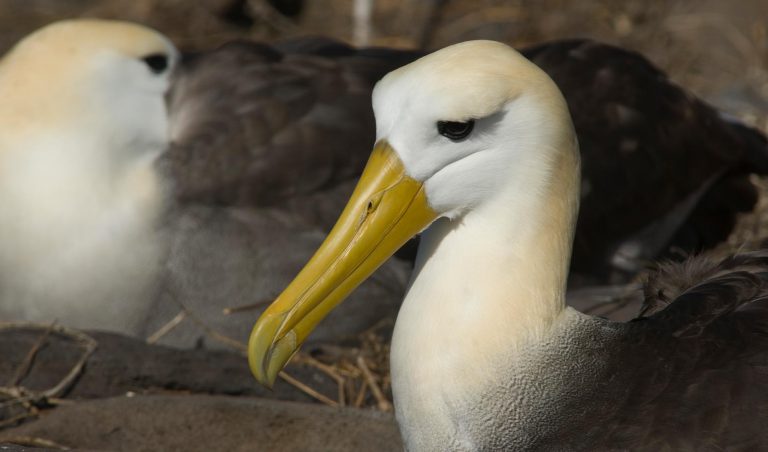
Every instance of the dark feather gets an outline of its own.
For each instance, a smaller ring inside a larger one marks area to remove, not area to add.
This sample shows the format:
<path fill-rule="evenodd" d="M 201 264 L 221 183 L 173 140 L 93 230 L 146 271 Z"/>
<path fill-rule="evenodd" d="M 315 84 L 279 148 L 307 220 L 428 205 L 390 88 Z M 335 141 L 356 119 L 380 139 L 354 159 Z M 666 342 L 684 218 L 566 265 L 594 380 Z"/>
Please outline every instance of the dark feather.
<path fill-rule="evenodd" d="M 676 85 L 642 56 L 634 52 L 585 40 L 573 40 L 545 44 L 527 49 L 522 52 L 551 76 L 564 94 L 572 114 L 582 153 L 584 189 L 575 240 L 572 267 L 574 271 L 606 277 L 623 265 L 631 274 L 673 246 L 688 251 L 701 250 L 723 241 L 732 230 L 736 213 L 751 210 L 757 199 L 756 190 L 748 180 L 749 173 L 767 174 L 768 168 L 768 145 L 762 134 L 739 123 L 723 119 L 718 112 Z M 617 266 L 614 256 L 623 245 L 627 252 L 623 263 Z M 679 212 L 679 218 L 669 217 L 670 212 Z"/>
<path fill-rule="evenodd" d="M 700 294 L 722 286 L 731 286 L 733 281 L 739 281 L 742 288 L 762 286 L 761 279 L 768 278 L 764 273 L 768 270 L 768 253 L 762 252 L 754 252 L 735 255 L 719 260 L 703 255 L 691 257 L 682 262 L 674 262 L 668 261 L 657 263 L 655 269 L 649 273 L 644 289 L 645 299 L 643 309 L 643 315 L 648 316 L 660 311 L 667 307 L 673 300 L 694 294 L 694 298 Z M 736 299 L 750 299 L 756 295 L 743 294 Z"/>
<path fill-rule="evenodd" d="M 680 264 L 664 263 L 646 286 L 647 302 L 656 312 L 625 323 L 618 323 L 588 316 L 561 338 L 565 348 L 553 351 L 555 358 L 540 371 L 542 375 L 559 375 L 568 383 L 548 386 L 549 401 L 538 407 L 549 424 L 540 431 L 552 432 L 535 439 L 538 450 L 608 450 L 764 450 L 768 445 L 768 435 L 763 426 L 768 412 L 768 299 L 768 251 L 738 255 L 719 261 L 699 256 Z"/>
<path fill-rule="evenodd" d="M 410 59 L 407 52 L 392 52 L 369 49 L 358 50 L 334 41 L 305 39 L 272 46 L 248 42 L 233 42 L 214 51 L 187 57 L 178 73 L 169 100 L 173 124 L 173 146 L 161 162 L 174 181 L 176 197 L 181 201 L 214 204 L 260 206 L 275 204 L 292 196 L 310 193 L 356 176 L 366 161 L 373 142 L 374 125 L 370 102 L 371 89 L 378 79 Z"/>
<path fill-rule="evenodd" d="M 635 417 L 625 417 L 625 427 L 633 422 L 638 436 L 625 439 L 637 449 L 658 450 L 663 447 L 715 450 L 757 450 L 768 446 L 768 438 L 762 426 L 768 411 L 768 393 L 764 387 L 768 380 L 768 251 L 735 255 L 719 261 L 702 256 L 691 258 L 680 264 L 664 263 L 646 285 L 646 303 L 657 312 L 625 325 L 623 345 L 617 352 L 625 353 L 624 359 L 614 356 L 618 363 L 629 366 L 635 378 L 628 378 L 636 391 L 627 398 L 626 409 L 635 409 Z M 647 421 L 637 420 L 647 415 Z"/>

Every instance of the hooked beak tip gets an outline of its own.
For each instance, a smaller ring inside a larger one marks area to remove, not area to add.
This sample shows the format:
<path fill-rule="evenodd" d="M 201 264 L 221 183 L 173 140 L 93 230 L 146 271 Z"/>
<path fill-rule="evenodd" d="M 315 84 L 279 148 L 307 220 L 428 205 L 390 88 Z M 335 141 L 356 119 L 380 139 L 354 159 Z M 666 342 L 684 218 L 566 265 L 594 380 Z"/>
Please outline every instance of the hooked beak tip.
<path fill-rule="evenodd" d="M 291 330 L 282 335 L 280 331 L 284 323 L 285 315 L 267 315 L 254 329 L 249 339 L 248 354 L 249 366 L 256 379 L 266 387 L 272 388 L 280 371 L 293 355 L 298 347 L 295 333 Z"/>

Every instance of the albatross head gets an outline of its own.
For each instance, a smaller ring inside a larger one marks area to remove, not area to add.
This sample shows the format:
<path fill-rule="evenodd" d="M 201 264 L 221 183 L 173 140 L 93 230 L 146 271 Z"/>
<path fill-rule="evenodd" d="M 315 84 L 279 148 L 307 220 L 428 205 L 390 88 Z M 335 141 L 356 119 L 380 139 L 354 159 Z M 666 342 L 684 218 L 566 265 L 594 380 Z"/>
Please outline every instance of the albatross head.
<path fill-rule="evenodd" d="M 163 207 L 164 193 L 154 167 L 154 159 L 169 143 L 165 95 L 178 53 L 169 40 L 154 30 L 132 23 L 98 20 L 69 20 L 48 25 L 23 39 L 0 60 L 0 206 L 0 317 L 44 321 L 57 318 L 66 324 L 134 332 L 127 324 L 138 325 L 137 310 L 157 256 L 153 225 Z"/>
<path fill-rule="evenodd" d="M 23 39 L 0 60 L 0 96 L 3 100 L 0 110 L 0 119 L 4 128 L 14 130 L 14 136 L 56 129 L 61 133 L 65 131 L 86 131 L 92 134 L 99 134 L 117 144 L 151 143 L 157 146 L 165 146 L 168 134 L 164 95 L 168 88 L 170 74 L 178 58 L 178 52 L 170 41 L 158 32 L 136 24 L 113 21 L 81 19 L 56 22 L 41 29 Z M 104 146 L 104 151 L 115 147 Z"/>
<path fill-rule="evenodd" d="M 492 202 L 503 195 L 506 204 L 519 204 L 508 212 L 521 212 L 550 187 L 552 178 L 566 177 L 578 179 L 578 161 L 573 130 L 564 99 L 555 85 L 544 72 L 505 44 L 488 41 L 471 41 L 445 48 L 389 74 L 380 81 L 374 90 L 373 103 L 377 126 L 377 143 L 355 191 L 336 225 L 315 255 L 296 278 L 263 314 L 255 326 L 249 342 L 249 358 L 252 371 L 261 382 L 271 385 L 279 372 L 318 322 L 352 290 L 407 240 L 440 217 L 459 222 L 468 214 L 499 203 Z M 567 201 L 574 205 L 575 196 Z"/>

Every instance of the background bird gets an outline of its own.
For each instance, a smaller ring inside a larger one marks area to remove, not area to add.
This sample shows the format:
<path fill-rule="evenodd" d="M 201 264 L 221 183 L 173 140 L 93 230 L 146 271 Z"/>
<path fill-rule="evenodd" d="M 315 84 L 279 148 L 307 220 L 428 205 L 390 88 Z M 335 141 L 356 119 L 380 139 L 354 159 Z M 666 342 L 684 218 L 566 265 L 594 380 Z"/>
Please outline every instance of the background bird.
<path fill-rule="evenodd" d="M 139 25 L 104 21 L 84 20 L 55 23 L 31 35 L 12 49 L 0 63 L 0 125 L 0 204 L 0 315 L 5 318 L 44 321 L 57 320 L 69 325 L 138 333 L 151 301 L 165 241 L 157 228 L 164 201 L 164 183 L 156 174 L 153 161 L 168 146 L 167 115 L 164 97 L 178 53 L 163 35 Z"/>
<path fill-rule="evenodd" d="M 192 72 L 178 72 L 171 99 L 171 120 L 164 100 L 178 56 L 174 46 L 157 32 L 135 25 L 108 21 L 82 20 L 57 23 L 38 31 L 15 47 L 3 61 L 0 74 L 6 101 L 0 118 L 6 126 L 2 139 L 3 177 L 0 193 L 6 207 L 0 217 L 2 231 L 0 311 L 5 318 L 44 321 L 57 320 L 69 326 L 99 328 L 147 337 L 180 312 L 207 319 L 203 326 L 190 320 L 165 340 L 177 346 L 194 346 L 207 337 L 213 327 L 244 341 L 252 319 L 225 317 L 221 309 L 269 298 L 322 239 L 321 226 L 341 202 L 336 185 L 351 182 L 364 160 L 362 140 L 368 135 L 349 131 L 355 127 L 370 128 L 363 106 L 375 80 L 398 65 L 399 52 L 359 51 L 333 43 L 309 41 L 317 56 L 299 42 L 285 45 L 294 54 L 286 59 L 274 49 L 232 45 L 235 52 L 223 50 L 200 66 L 191 58 Z M 352 309 L 343 326 L 325 336 L 334 338 L 355 333 L 394 312 L 397 296 L 407 280 L 407 264 L 397 263 L 362 295 L 380 300 L 380 309 Z M 312 148 L 311 142 L 340 136 L 346 140 Z M 271 204 L 290 199 L 294 211 L 270 208 Z M 231 69 L 244 66 L 242 77 L 233 79 Z"/>

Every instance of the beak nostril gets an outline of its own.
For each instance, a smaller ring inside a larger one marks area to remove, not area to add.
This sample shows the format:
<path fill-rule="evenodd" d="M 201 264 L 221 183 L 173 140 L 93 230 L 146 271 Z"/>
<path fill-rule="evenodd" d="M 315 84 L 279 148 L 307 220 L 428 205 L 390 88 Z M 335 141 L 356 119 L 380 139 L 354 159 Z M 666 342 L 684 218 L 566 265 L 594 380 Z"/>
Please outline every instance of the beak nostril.
<path fill-rule="evenodd" d="M 381 194 L 376 194 L 369 198 L 365 206 L 365 211 L 361 214 L 358 226 L 359 228 L 364 222 L 368 221 L 372 214 L 376 211 L 381 200 Z"/>
<path fill-rule="evenodd" d="M 376 194 L 369 199 L 366 208 L 365 216 L 367 217 L 376 211 L 380 203 L 382 198 L 382 194 Z"/>

